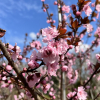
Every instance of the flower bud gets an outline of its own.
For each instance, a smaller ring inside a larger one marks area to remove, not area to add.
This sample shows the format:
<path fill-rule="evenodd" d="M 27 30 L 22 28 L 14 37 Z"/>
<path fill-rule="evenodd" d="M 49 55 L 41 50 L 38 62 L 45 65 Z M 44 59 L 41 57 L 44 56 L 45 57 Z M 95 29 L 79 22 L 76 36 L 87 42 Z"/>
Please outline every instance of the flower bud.
<path fill-rule="evenodd" d="M 7 65 L 6 68 L 6 70 L 11 71 L 12 69 L 13 68 L 9 65 Z"/>
<path fill-rule="evenodd" d="M 46 9 L 44 7 L 43 11 L 46 12 Z"/>
<path fill-rule="evenodd" d="M 56 2 L 55 0 L 54 5 L 57 5 L 57 1 Z"/>
<path fill-rule="evenodd" d="M 69 66 L 62 66 L 62 71 L 67 71 L 68 67 Z"/>

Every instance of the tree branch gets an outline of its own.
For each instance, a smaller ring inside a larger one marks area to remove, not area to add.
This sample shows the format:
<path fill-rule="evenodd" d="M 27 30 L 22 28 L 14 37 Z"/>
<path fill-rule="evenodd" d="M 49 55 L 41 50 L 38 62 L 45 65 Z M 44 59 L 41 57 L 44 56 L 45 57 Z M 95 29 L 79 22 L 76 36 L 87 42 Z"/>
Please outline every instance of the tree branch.
<path fill-rule="evenodd" d="M 36 92 L 35 94 L 34 90 L 29 87 L 27 82 L 26 81 L 26 80 L 20 72 L 20 71 L 16 65 L 15 64 L 13 60 L 9 54 L 6 48 L 3 44 L 1 40 L 0 41 L 0 48 L 3 53 L 3 54 L 9 62 L 10 64 L 13 68 L 17 74 L 18 77 L 24 85 L 29 91 L 35 99 L 35 100 L 39 100 L 37 98 Z"/>

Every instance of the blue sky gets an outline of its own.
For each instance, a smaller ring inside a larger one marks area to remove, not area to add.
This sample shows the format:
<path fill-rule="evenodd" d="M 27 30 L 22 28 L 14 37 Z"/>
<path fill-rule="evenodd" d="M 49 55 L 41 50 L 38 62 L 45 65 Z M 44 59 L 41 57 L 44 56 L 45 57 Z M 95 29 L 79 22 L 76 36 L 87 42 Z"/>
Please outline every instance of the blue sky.
<path fill-rule="evenodd" d="M 47 14 L 46 13 L 42 11 L 41 6 L 42 8 L 42 4 L 41 0 L 1 0 L 0 5 L 0 28 L 5 29 L 7 31 L 5 35 L 6 42 L 8 42 L 13 45 L 17 42 L 17 43 L 22 49 L 25 35 L 25 33 L 28 33 L 29 37 L 28 38 L 28 42 L 31 42 L 32 38 L 33 37 L 29 34 L 40 32 L 38 31 L 42 28 L 48 27 L 50 25 L 46 23 Z M 53 19 L 56 20 L 55 26 L 56 25 L 57 25 L 58 18 L 57 13 L 57 6 L 54 6 L 53 4 L 55 0 L 45 0 L 46 3 L 49 4 L 50 9 L 49 10 L 50 13 L 54 13 L 54 15 Z M 66 6 L 67 5 L 76 4 L 77 2 L 77 0 L 62 0 L 65 1 Z M 1 39 L 4 41 L 4 38 Z M 91 1 L 96 1 L 94 0 L 93 0 Z"/>
<path fill-rule="evenodd" d="M 49 25 L 46 23 L 46 19 L 47 17 L 46 13 L 43 12 L 41 8 L 42 7 L 42 3 L 41 0 L 1 0 L 0 5 L 0 28 L 5 29 L 7 31 L 5 36 L 6 40 L 6 42 L 8 42 L 12 44 L 13 45 L 14 45 L 16 41 L 20 47 L 23 43 L 24 39 L 24 34 L 27 33 L 29 34 L 33 32 L 33 33 L 37 33 L 40 29 L 45 27 Z M 57 7 L 55 6 L 51 6 L 50 12 L 56 12 L 56 14 L 55 18 L 58 18 L 56 17 L 57 15 L 56 9 Z M 55 0 L 51 0 L 49 3 L 50 6 L 54 1 Z M 29 38 L 29 41 L 31 41 L 31 38 Z M 52 9 L 52 8 L 53 7 L 54 7 L 54 9 Z M 50 0 L 46 0 L 48 1 Z"/>

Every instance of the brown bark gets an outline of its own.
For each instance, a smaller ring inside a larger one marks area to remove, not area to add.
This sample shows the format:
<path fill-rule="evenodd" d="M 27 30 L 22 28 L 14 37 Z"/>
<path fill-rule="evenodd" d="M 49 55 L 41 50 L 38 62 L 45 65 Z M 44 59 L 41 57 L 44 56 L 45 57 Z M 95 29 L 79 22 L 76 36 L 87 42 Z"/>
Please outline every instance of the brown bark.
<path fill-rule="evenodd" d="M 35 100 L 39 100 L 37 98 L 37 96 L 33 89 L 29 87 L 27 82 L 26 81 L 26 80 L 20 72 L 20 71 L 16 65 L 15 64 L 13 60 L 8 52 L 6 48 L 3 44 L 1 40 L 0 41 L 0 48 L 3 53 L 3 54 L 6 58 L 15 71 L 19 79 L 23 84 L 25 88 L 27 88 L 34 98 Z"/>

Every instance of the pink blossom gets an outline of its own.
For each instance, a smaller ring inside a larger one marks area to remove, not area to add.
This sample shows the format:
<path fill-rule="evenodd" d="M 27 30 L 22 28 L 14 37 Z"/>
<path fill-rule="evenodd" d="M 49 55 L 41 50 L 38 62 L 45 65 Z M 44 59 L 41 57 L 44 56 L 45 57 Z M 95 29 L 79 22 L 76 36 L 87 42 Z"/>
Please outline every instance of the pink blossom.
<path fill-rule="evenodd" d="M 23 71 L 26 72 L 27 70 L 26 66 L 25 68 L 24 66 Z"/>
<path fill-rule="evenodd" d="M 90 5 L 93 7 L 95 7 L 95 2 Z"/>
<path fill-rule="evenodd" d="M 60 6 L 59 2 L 58 5 L 59 6 Z"/>
<path fill-rule="evenodd" d="M 5 96 L 1 96 L 0 94 L 0 99 L 4 97 Z"/>
<path fill-rule="evenodd" d="M 60 55 L 65 53 L 67 50 L 69 48 L 67 43 L 66 40 L 62 39 L 60 39 L 60 40 L 55 42 L 55 41 L 48 42 L 50 43 L 48 45 L 56 49 L 56 53 L 59 55 L 60 53 Z"/>
<path fill-rule="evenodd" d="M 31 55 L 30 58 L 30 60 L 32 60 L 36 61 L 38 58 L 38 52 L 37 54 L 36 50 L 34 50 Z"/>
<path fill-rule="evenodd" d="M 15 53 L 20 53 L 21 51 L 20 47 L 16 45 L 15 45 L 13 49 L 13 51 L 17 52 Z"/>
<path fill-rule="evenodd" d="M 7 79 L 5 75 L 3 78 L 2 76 L 2 80 L 6 80 Z"/>
<path fill-rule="evenodd" d="M 48 20 L 47 19 L 47 23 L 50 23 L 52 21 Z"/>
<path fill-rule="evenodd" d="M 40 73 L 34 73 L 36 74 L 31 74 L 27 76 L 27 80 L 26 80 L 30 88 L 34 87 L 34 86 L 38 81 L 39 83 L 40 77 Z"/>
<path fill-rule="evenodd" d="M 54 1 L 54 5 L 57 5 L 57 1 Z"/>
<path fill-rule="evenodd" d="M 75 52 L 78 53 L 79 51 L 79 46 L 76 46 L 75 48 Z"/>
<path fill-rule="evenodd" d="M 70 79 L 72 79 L 73 74 L 73 70 L 71 66 L 68 66 L 68 70 L 67 77 Z"/>
<path fill-rule="evenodd" d="M 100 28 L 99 26 L 96 30 L 95 34 L 97 34 L 100 38 Z"/>
<path fill-rule="evenodd" d="M 37 89 L 41 87 L 39 83 L 36 87 Z"/>
<path fill-rule="evenodd" d="M 22 74 L 25 78 L 25 73 L 23 73 Z"/>
<path fill-rule="evenodd" d="M 73 78 L 71 78 L 73 77 L 69 78 L 70 84 L 75 84 L 75 83 L 78 78 L 78 72 L 79 71 L 75 70 L 75 74 Z"/>
<path fill-rule="evenodd" d="M 56 71 L 58 70 L 59 66 L 60 65 L 56 62 L 54 63 L 46 65 L 48 66 L 48 74 L 50 74 L 52 76 L 56 76 Z"/>
<path fill-rule="evenodd" d="M 88 34 L 88 37 L 91 37 L 92 35 L 93 34 Z"/>
<path fill-rule="evenodd" d="M 10 84 L 9 87 L 10 93 L 14 87 L 13 88 L 13 84 Z"/>
<path fill-rule="evenodd" d="M 17 53 L 13 52 L 11 56 L 12 59 L 15 60 L 18 58 L 19 53 Z"/>
<path fill-rule="evenodd" d="M 41 43 L 38 41 L 34 41 L 30 44 L 32 48 L 36 48 L 38 51 L 41 47 Z"/>
<path fill-rule="evenodd" d="M 9 85 L 11 82 L 11 80 L 8 80 Z"/>
<path fill-rule="evenodd" d="M 90 86 L 86 86 L 86 89 L 90 89 Z"/>
<path fill-rule="evenodd" d="M 54 97 L 53 95 L 53 99 L 56 99 L 55 95 Z"/>
<path fill-rule="evenodd" d="M 28 91 L 26 91 L 26 95 L 30 98 L 32 99 L 31 96 L 32 98 L 32 94 Z M 34 100 L 34 99 L 33 98 L 33 100 Z"/>
<path fill-rule="evenodd" d="M 87 94 L 84 90 L 83 86 L 79 87 L 78 86 L 78 90 L 77 95 L 79 100 L 86 100 L 87 98 Z"/>
<path fill-rule="evenodd" d="M 35 41 L 35 47 L 38 51 L 41 47 L 41 45 L 40 41 Z"/>
<path fill-rule="evenodd" d="M 86 60 L 88 66 L 87 70 L 91 71 L 90 72 L 91 75 L 93 73 L 92 62 L 91 64 L 90 60 Z"/>
<path fill-rule="evenodd" d="M 14 95 L 14 100 L 19 100 L 17 97 L 17 95 Z"/>
<path fill-rule="evenodd" d="M 20 47 L 18 46 L 14 46 L 14 48 L 12 50 L 15 52 L 12 52 L 11 57 L 14 61 L 15 60 L 17 59 L 19 54 L 21 51 Z"/>
<path fill-rule="evenodd" d="M 74 47 L 71 45 L 69 45 L 69 49 L 72 49 Z"/>
<path fill-rule="evenodd" d="M 96 89 L 96 86 L 94 86 L 94 89 Z"/>
<path fill-rule="evenodd" d="M 1 88 L 4 88 L 8 85 L 3 82 L 3 85 L 2 83 Z"/>
<path fill-rule="evenodd" d="M 75 92 L 71 92 L 67 94 L 67 98 L 69 99 L 75 95 L 77 93 Z"/>
<path fill-rule="evenodd" d="M 53 20 L 53 24 L 54 23 L 57 21 Z"/>
<path fill-rule="evenodd" d="M 53 92 L 49 92 L 49 95 L 52 96 L 55 94 Z"/>
<path fill-rule="evenodd" d="M 48 47 L 43 47 L 41 50 L 40 49 L 38 54 L 40 58 L 43 58 L 43 61 L 47 64 L 48 63 L 53 64 L 51 63 L 58 62 L 59 61 L 59 57 L 57 53 L 56 54 L 56 49 L 50 46 L 46 46 Z"/>
<path fill-rule="evenodd" d="M 93 31 L 93 26 L 90 24 L 86 24 L 85 28 L 86 26 L 87 29 L 88 34 L 89 33 Z"/>
<path fill-rule="evenodd" d="M 98 82 L 100 79 L 100 74 L 97 78 Z"/>
<path fill-rule="evenodd" d="M 90 16 L 91 13 L 92 15 L 92 10 L 89 5 L 91 3 L 86 4 L 88 5 L 84 5 L 83 10 L 84 12 L 85 10 L 85 14 L 88 16 Z"/>
<path fill-rule="evenodd" d="M 23 97 L 24 97 L 24 93 L 22 92 L 19 94 Z"/>
<path fill-rule="evenodd" d="M 7 74 L 7 72 L 3 72 L 3 74 Z"/>
<path fill-rule="evenodd" d="M 94 19 L 93 17 L 93 21 L 96 21 L 95 17 Z"/>
<path fill-rule="evenodd" d="M 21 51 L 20 47 L 18 46 L 16 46 L 16 52 L 20 53 Z"/>
<path fill-rule="evenodd" d="M 80 38 L 83 38 L 84 35 L 82 34 L 81 33 Z"/>
<path fill-rule="evenodd" d="M 47 80 L 44 80 L 40 83 L 44 85 L 47 83 Z"/>
<path fill-rule="evenodd" d="M 54 90 L 54 88 L 49 89 L 53 92 Z"/>
<path fill-rule="evenodd" d="M 53 28 L 49 27 L 48 28 L 42 29 L 42 36 L 46 37 L 43 39 L 43 42 L 47 42 L 56 37 L 59 35 L 58 30 L 57 31 L 56 27 L 51 27 Z"/>
<path fill-rule="evenodd" d="M 22 60 L 22 56 L 20 54 L 18 57 L 18 60 Z"/>
<path fill-rule="evenodd" d="M 49 84 L 47 84 L 43 86 L 43 90 L 45 94 L 46 94 L 48 90 L 49 90 L 51 85 Z"/>
<path fill-rule="evenodd" d="M 6 66 L 6 63 L 2 63 L 3 66 Z"/>
<path fill-rule="evenodd" d="M 13 49 L 15 47 L 9 44 L 8 48 L 7 49 L 8 51 Z"/>
<path fill-rule="evenodd" d="M 69 66 L 62 66 L 62 71 L 67 71 L 68 67 Z"/>
<path fill-rule="evenodd" d="M 46 9 L 44 7 L 43 11 L 46 12 Z"/>
<path fill-rule="evenodd" d="M 96 7 L 96 9 L 99 13 L 100 11 L 100 4 L 97 4 Z"/>
<path fill-rule="evenodd" d="M 66 12 L 64 13 L 69 13 L 70 11 L 70 10 L 69 6 L 63 5 L 62 7 L 62 11 Z"/>
<path fill-rule="evenodd" d="M 19 95 L 19 98 L 17 99 L 21 100 L 19 99 L 24 98 L 24 93 L 22 91 Z"/>
<path fill-rule="evenodd" d="M 13 68 L 9 65 L 7 65 L 6 68 L 6 70 L 11 71 L 12 69 Z"/>
<path fill-rule="evenodd" d="M 81 14 L 81 12 L 77 11 L 76 14 L 76 16 L 80 16 Z"/>
<path fill-rule="evenodd" d="M 40 36 L 40 33 L 37 33 L 37 36 Z"/>
<path fill-rule="evenodd" d="M 63 18 L 65 20 L 67 20 L 67 17 L 64 13 Z"/>
<path fill-rule="evenodd" d="M 100 60 L 100 54 L 96 54 L 96 57 L 99 62 Z"/>
<path fill-rule="evenodd" d="M 32 69 L 40 67 L 39 66 L 39 65 L 36 61 L 32 60 L 28 63 L 28 66 Z"/>
<path fill-rule="evenodd" d="M 43 2 L 46 0 L 41 0 Z"/>
<path fill-rule="evenodd" d="M 47 69 L 45 68 L 40 67 L 40 71 L 42 75 L 45 75 L 47 71 Z"/>
<path fill-rule="evenodd" d="M 35 42 L 34 40 L 31 44 L 30 42 L 30 46 L 33 48 L 35 48 Z"/>

